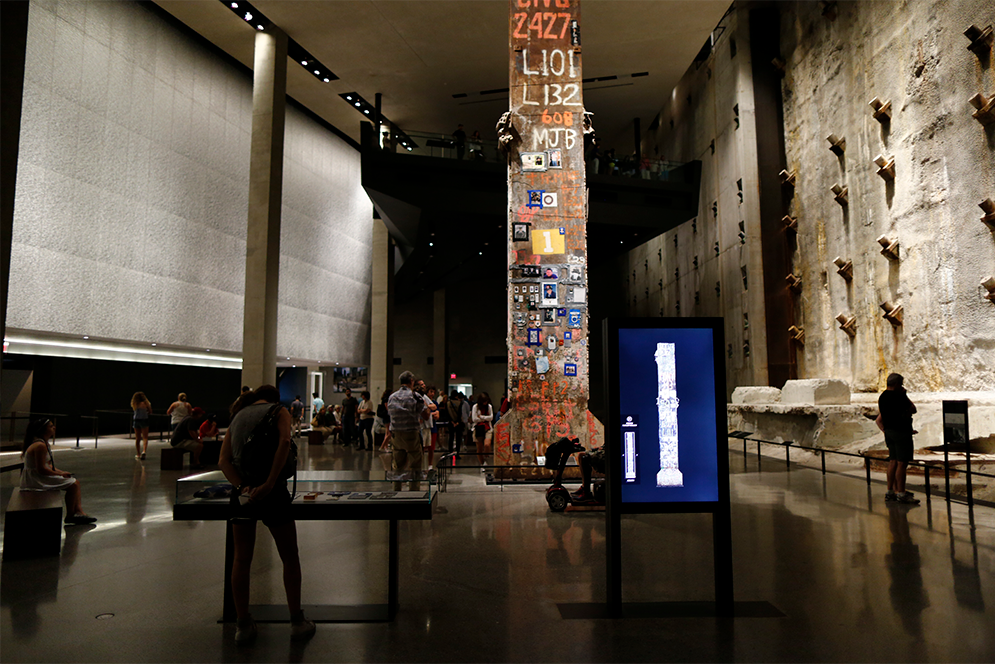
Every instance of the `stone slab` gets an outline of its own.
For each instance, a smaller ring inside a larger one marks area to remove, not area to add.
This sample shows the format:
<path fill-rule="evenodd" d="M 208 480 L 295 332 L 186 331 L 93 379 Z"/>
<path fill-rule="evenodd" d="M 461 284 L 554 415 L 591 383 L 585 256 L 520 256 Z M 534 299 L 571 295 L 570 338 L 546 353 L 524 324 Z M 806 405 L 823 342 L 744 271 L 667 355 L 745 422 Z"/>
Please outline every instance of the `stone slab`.
<path fill-rule="evenodd" d="M 737 388 L 732 392 L 731 402 L 738 405 L 743 404 L 760 404 L 779 403 L 781 400 L 781 391 L 779 388 L 766 386 L 742 386 Z"/>
<path fill-rule="evenodd" d="M 848 383 L 842 380 L 832 379 L 805 379 L 787 381 L 781 391 L 781 403 L 791 403 L 821 405 L 850 405 L 850 389 Z"/>

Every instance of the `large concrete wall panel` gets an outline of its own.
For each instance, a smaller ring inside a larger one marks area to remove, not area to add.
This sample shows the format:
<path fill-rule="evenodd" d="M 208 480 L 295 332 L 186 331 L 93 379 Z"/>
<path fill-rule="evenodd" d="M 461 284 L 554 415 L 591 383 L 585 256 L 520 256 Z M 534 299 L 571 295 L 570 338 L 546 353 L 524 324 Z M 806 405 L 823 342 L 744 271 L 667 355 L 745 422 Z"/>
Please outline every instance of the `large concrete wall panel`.
<path fill-rule="evenodd" d="M 219 55 L 150 6 L 131 2 L 40 2 L 31 2 L 26 53 L 24 107 L 13 239 L 8 324 L 11 328 L 240 352 L 252 90 L 251 74 Z M 360 364 L 368 363 L 371 229 L 372 207 L 360 184 L 360 154 L 318 122 L 292 105 L 287 119 L 278 355 Z"/>

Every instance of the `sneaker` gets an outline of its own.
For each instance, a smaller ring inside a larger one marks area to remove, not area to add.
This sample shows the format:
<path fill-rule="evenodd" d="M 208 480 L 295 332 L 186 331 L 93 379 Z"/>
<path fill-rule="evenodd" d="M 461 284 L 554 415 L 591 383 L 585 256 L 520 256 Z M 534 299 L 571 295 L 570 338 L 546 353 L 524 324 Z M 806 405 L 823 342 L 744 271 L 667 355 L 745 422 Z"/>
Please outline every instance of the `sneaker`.
<path fill-rule="evenodd" d="M 885 495 L 885 501 L 887 502 L 898 501 L 898 494 L 892 491 L 888 491 Z"/>
<path fill-rule="evenodd" d="M 135 456 L 135 460 L 141 460 L 142 458 L 142 456 L 140 454 L 136 454 Z"/>
<path fill-rule="evenodd" d="M 146 454 L 144 451 L 142 454 L 141 452 L 140 458 L 141 460 L 145 460 L 146 458 Z"/>
<path fill-rule="evenodd" d="M 487 469 L 485 465 L 481 465 L 480 470 L 481 473 L 486 473 L 487 471 Z"/>
<path fill-rule="evenodd" d="M 258 630 L 255 621 L 250 617 L 244 620 L 238 619 L 236 633 L 234 638 L 237 645 L 245 645 L 252 642 L 256 638 Z"/>
<path fill-rule="evenodd" d="M 916 505 L 920 504 L 920 500 L 914 497 L 914 493 L 907 491 L 897 497 L 897 501 L 904 504 L 909 504 Z"/>
<path fill-rule="evenodd" d="M 298 622 L 292 622 L 291 627 L 291 641 L 302 641 L 310 638 L 316 633 L 316 627 L 314 622 L 305 618 Z"/>

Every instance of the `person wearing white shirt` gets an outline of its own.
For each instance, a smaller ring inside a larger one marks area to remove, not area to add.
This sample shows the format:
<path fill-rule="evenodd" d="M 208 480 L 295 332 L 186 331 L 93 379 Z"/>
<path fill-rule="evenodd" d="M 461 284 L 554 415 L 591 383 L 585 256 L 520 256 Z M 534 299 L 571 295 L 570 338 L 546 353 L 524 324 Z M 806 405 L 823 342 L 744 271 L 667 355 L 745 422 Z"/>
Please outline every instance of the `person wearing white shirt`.
<path fill-rule="evenodd" d="M 488 441 L 493 417 L 493 409 L 487 392 L 481 392 L 477 399 L 477 403 L 472 407 L 471 418 L 473 429 L 473 434 L 476 445 L 478 462 L 481 467 L 481 472 L 486 472 L 484 455 L 490 453 Z"/>

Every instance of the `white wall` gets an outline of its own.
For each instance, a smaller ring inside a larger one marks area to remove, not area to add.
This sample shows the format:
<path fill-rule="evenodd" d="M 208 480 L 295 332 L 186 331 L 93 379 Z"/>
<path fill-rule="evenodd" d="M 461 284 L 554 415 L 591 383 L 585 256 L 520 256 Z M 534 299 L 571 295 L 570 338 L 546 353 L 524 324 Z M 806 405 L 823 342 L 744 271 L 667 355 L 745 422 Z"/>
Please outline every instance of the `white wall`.
<path fill-rule="evenodd" d="M 251 114 L 251 76 L 150 7 L 130 2 L 38 2 L 31 2 L 7 324 L 12 328 L 240 352 Z M 360 186 L 360 155 L 337 136 L 292 107 L 287 115 L 278 354 L 287 356 L 365 364 L 368 353 L 372 207 Z"/>

